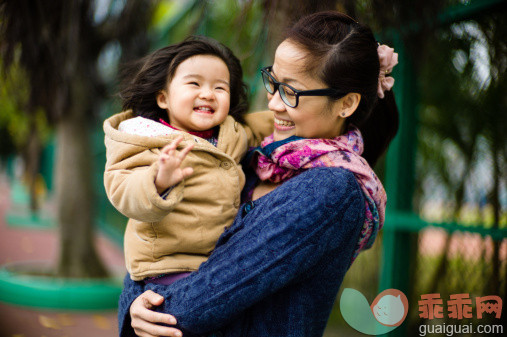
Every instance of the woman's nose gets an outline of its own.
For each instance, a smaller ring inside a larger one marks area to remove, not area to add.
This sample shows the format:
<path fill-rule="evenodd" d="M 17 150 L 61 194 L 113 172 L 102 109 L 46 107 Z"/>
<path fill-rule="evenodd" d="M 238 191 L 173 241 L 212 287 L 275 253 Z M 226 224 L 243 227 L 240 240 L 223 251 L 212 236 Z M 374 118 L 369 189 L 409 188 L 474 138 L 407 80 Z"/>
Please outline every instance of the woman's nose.
<path fill-rule="evenodd" d="M 281 98 L 278 90 L 273 94 L 269 94 L 268 92 L 268 106 L 269 110 L 274 111 L 283 111 L 287 108 L 286 107 Z"/>

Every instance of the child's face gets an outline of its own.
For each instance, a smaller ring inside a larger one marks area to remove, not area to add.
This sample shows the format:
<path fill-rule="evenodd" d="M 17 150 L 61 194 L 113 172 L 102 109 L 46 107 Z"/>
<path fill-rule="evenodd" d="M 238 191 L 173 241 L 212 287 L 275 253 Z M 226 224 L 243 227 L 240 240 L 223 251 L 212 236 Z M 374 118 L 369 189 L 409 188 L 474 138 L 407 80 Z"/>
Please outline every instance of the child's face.
<path fill-rule="evenodd" d="M 176 128 L 185 131 L 203 131 L 208 130 L 222 123 L 227 117 L 230 106 L 230 75 L 226 65 L 219 57 L 208 55 L 196 55 L 185 60 L 178 66 L 171 81 L 167 83 L 166 88 L 157 95 L 158 106 L 168 112 L 170 124 Z"/>

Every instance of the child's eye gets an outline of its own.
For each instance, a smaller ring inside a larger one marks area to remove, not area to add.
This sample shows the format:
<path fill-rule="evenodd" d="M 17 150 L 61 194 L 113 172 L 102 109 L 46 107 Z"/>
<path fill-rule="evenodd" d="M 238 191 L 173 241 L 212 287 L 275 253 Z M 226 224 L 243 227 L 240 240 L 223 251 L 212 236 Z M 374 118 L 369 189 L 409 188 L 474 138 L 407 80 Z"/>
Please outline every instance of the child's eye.
<path fill-rule="evenodd" d="M 219 87 L 215 88 L 218 90 L 222 90 L 227 91 L 227 88 L 223 87 Z"/>
<path fill-rule="evenodd" d="M 199 86 L 199 84 L 197 82 L 193 81 L 194 82 L 190 82 L 187 84 Z"/>

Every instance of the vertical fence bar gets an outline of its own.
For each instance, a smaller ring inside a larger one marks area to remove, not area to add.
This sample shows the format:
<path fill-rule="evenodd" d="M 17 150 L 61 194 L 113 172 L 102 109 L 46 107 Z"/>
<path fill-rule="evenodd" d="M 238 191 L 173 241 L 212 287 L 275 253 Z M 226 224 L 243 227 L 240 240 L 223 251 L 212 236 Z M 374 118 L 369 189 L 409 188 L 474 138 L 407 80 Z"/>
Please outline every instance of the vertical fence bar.
<path fill-rule="evenodd" d="M 415 170 L 415 159 L 417 139 L 417 108 L 418 102 L 414 69 L 404 44 L 399 34 L 394 33 L 393 40 L 393 46 L 399 55 L 399 63 L 393 75 L 396 80 L 395 89 L 396 99 L 400 114 L 400 127 L 398 133 L 389 150 L 386 162 L 386 188 L 388 195 L 388 213 L 383 233 L 383 249 L 381 267 L 381 278 L 378 291 L 393 288 L 401 290 L 410 298 L 410 264 L 413 250 L 416 249 L 416 245 L 411 244 L 414 240 L 414 235 L 408 231 L 394 227 L 389 222 L 389 214 L 398 211 L 412 211 L 412 198 L 414 190 Z M 403 324 L 398 328 L 392 331 L 388 336 L 406 336 L 406 328 Z"/>

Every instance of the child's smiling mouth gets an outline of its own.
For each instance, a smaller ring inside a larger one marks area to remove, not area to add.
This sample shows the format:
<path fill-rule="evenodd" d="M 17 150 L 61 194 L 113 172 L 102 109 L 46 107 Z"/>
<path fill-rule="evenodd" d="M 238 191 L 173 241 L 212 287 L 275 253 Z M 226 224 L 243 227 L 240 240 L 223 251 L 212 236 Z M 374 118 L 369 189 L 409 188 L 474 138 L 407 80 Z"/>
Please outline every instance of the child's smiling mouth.
<path fill-rule="evenodd" d="M 208 114 L 212 114 L 216 111 L 214 109 L 209 106 L 195 106 L 193 110 L 198 113 Z"/>

